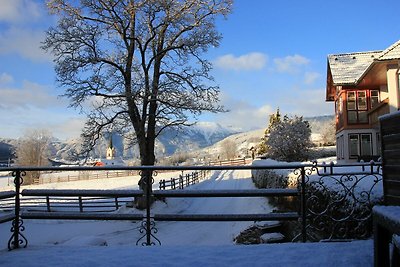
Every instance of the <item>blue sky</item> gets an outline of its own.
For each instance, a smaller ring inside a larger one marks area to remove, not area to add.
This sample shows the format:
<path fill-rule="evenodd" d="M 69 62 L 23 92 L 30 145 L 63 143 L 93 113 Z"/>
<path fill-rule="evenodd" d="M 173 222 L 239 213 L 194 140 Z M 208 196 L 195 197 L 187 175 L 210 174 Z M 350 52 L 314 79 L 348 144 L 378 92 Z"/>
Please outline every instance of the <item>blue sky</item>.
<path fill-rule="evenodd" d="M 328 1 L 306 0 L 302 1 L 288 0 L 275 1 L 259 0 L 235 0 L 232 14 L 225 20 L 218 20 L 217 25 L 224 38 L 218 48 L 212 48 L 205 56 L 214 64 L 213 75 L 221 90 L 221 101 L 230 112 L 218 115 L 210 114 L 201 116 L 199 120 L 214 121 L 224 125 L 246 129 L 264 128 L 269 116 L 278 106 L 284 114 L 309 116 L 333 114 L 333 104 L 325 102 L 326 67 L 328 54 L 385 49 L 400 38 L 399 14 L 400 4 L 399 0 L 371 1 Z M 63 92 L 55 85 L 55 76 L 51 57 L 39 49 L 40 43 L 44 38 L 44 31 L 55 22 L 55 18 L 48 15 L 43 1 L 25 0 L 0 0 L 0 137 L 20 137 L 26 128 L 47 128 L 57 137 L 62 139 L 78 137 L 85 118 L 75 110 L 67 108 L 68 100 L 58 97 Z"/>

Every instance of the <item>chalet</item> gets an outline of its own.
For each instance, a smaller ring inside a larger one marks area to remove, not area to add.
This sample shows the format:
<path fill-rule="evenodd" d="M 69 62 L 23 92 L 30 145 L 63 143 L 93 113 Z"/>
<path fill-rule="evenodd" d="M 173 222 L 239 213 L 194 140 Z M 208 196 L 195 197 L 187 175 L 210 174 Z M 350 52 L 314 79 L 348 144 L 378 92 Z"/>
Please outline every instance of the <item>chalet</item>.
<path fill-rule="evenodd" d="M 353 161 L 363 159 L 365 161 L 380 157 L 380 142 L 378 117 L 385 114 L 396 112 L 400 107 L 399 75 L 400 73 L 400 40 L 384 50 L 328 55 L 326 95 L 326 101 L 330 101 L 335 102 L 337 159 L 345 161 Z"/>

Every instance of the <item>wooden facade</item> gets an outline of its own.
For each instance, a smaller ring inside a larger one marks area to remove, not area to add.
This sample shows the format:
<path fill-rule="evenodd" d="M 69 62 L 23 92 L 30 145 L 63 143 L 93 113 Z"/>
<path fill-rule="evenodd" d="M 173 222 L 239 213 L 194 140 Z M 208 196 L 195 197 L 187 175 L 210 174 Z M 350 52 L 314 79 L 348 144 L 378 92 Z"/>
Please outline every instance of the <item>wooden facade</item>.
<path fill-rule="evenodd" d="M 382 140 L 382 163 L 383 177 L 384 197 L 384 201 L 386 205 L 400 205 L 400 113 L 396 113 L 392 115 L 387 115 L 380 118 L 380 129 Z"/>

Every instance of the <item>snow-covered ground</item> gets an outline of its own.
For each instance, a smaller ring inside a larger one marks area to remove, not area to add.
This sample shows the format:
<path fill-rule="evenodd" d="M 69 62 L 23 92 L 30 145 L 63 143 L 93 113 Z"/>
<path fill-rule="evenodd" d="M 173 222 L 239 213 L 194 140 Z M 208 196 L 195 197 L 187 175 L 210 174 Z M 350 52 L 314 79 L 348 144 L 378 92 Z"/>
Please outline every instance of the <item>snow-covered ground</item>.
<path fill-rule="evenodd" d="M 118 221 L 68 221 L 24 220 L 25 231 L 23 232 L 29 242 L 27 248 L 8 252 L 6 248 L 10 234 L 11 223 L 0 224 L 0 266 L 169 266 L 316 266 L 372 266 L 372 257 L 373 253 L 371 241 L 361 241 L 345 243 L 288 244 L 242 246 L 234 245 L 233 238 L 242 230 L 246 229 L 253 222 L 155 222 L 158 231 L 155 235 L 163 245 L 150 248 L 144 248 L 134 245 L 141 235 L 139 231 L 140 222 Z M 267 213 L 272 209 L 265 198 L 169 198 L 166 203 L 156 202 L 152 213 L 217 213 Z M 186 189 L 249 189 L 254 188 L 249 170 L 239 171 L 217 171 L 212 174 L 211 178 Z M 61 184 L 49 184 L 30 187 L 51 188 L 108 189 L 137 188 L 137 178 L 126 177 L 98 180 L 80 181 Z M 171 177 L 171 174 L 160 173 L 156 178 L 155 185 L 164 175 Z M 122 208 L 117 212 L 138 212 L 127 208 Z"/>
<path fill-rule="evenodd" d="M 111 247 L 101 246 L 34 246 L 9 252 L 0 250 L 0 266 L 31 267 L 56 266 L 108 267 L 112 266 L 163 267 L 208 267 L 212 266 L 225 267 L 241 267 L 245 266 L 258 267 L 274 267 L 278 266 L 287 267 L 373 267 L 373 251 L 372 240 L 367 241 L 358 241 L 346 243 L 294 243 L 244 246 L 162 246 L 152 247 L 118 246 Z"/>
<path fill-rule="evenodd" d="M 109 246 L 116 245 L 134 245 L 142 234 L 138 230 L 141 222 L 107 222 L 77 221 L 47 221 L 25 220 L 26 229 L 25 234 L 31 245 L 59 244 L 70 244 L 76 242 L 81 243 L 82 239 L 89 240 L 100 236 Z M 253 222 L 156 222 L 157 233 L 156 237 L 165 245 L 225 245 L 232 244 L 234 237 L 249 226 Z M 166 203 L 159 201 L 155 203 L 152 212 L 159 214 L 165 213 L 194 214 L 212 213 L 217 214 L 231 213 L 235 214 L 242 213 L 268 213 L 272 209 L 265 198 L 257 198 L 174 198 L 168 199 Z M 190 187 L 186 190 L 225 189 L 248 189 L 255 188 L 251 180 L 249 171 L 242 170 L 240 171 L 223 171 L 214 173 L 211 178 Z M 109 179 L 82 181 L 72 183 L 39 185 L 48 188 L 72 188 L 87 189 L 91 188 L 102 189 L 107 188 L 112 189 L 112 184 L 116 189 L 137 187 L 137 182 L 131 182 L 135 179 L 124 178 L 118 179 Z M 128 212 L 139 213 L 141 212 L 130 208 L 122 208 L 117 212 Z M 0 232 L 7 232 L 3 223 L 0 227 Z M 5 239 L 0 238 L 0 244 L 6 244 Z M 158 179 L 168 174 L 159 174 Z"/>

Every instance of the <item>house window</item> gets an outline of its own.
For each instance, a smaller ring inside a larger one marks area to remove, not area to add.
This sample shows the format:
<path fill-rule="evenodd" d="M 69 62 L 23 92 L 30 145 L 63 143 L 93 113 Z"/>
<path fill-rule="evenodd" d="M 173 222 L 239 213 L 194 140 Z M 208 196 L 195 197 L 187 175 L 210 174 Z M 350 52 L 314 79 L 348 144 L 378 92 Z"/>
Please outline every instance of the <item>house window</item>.
<path fill-rule="evenodd" d="M 348 92 L 347 95 L 347 109 L 350 110 L 356 110 L 356 92 Z"/>
<path fill-rule="evenodd" d="M 372 154 L 372 138 L 371 134 L 361 134 L 361 156 L 371 156 Z"/>
<path fill-rule="evenodd" d="M 359 156 L 371 156 L 372 154 L 372 135 L 370 134 L 349 134 L 349 157 L 352 158 L 356 158 Z"/>
<path fill-rule="evenodd" d="M 347 106 L 348 122 L 349 124 L 364 123 L 368 123 L 368 116 L 367 112 L 368 108 L 367 103 L 367 98 L 366 91 L 349 91 L 351 92 L 347 92 Z"/>
<path fill-rule="evenodd" d="M 380 101 L 379 96 L 379 90 L 371 90 L 370 93 L 371 93 L 370 100 L 371 109 L 375 107 L 379 104 Z"/>
<path fill-rule="evenodd" d="M 377 147 L 377 155 L 381 155 L 381 144 L 380 137 L 380 133 L 376 133 Z"/>
<path fill-rule="evenodd" d="M 356 158 L 359 154 L 359 135 L 357 134 L 349 134 L 349 157 L 352 158 Z"/>

